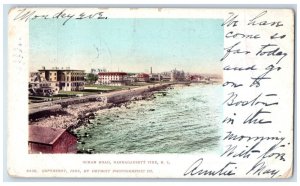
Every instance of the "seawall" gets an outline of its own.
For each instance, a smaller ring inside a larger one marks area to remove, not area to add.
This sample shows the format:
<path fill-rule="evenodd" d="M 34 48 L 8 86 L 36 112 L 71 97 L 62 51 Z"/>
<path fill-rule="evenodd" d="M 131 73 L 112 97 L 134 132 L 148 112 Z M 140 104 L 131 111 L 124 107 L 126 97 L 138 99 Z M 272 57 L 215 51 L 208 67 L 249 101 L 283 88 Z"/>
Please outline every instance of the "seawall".
<path fill-rule="evenodd" d="M 35 103 L 29 105 L 29 124 L 33 124 L 57 128 L 74 128 L 78 127 L 87 122 L 89 118 L 93 117 L 93 112 L 110 107 L 133 100 L 137 100 L 144 99 L 150 96 L 153 91 L 158 91 L 164 89 L 173 84 L 174 83 L 161 83 L 163 84 L 158 84 L 146 86 L 130 89 L 112 92 L 111 93 L 99 94 L 85 96 L 73 98 L 64 99 L 41 103 Z"/>
<path fill-rule="evenodd" d="M 167 88 L 167 87 L 171 85 L 171 83 L 166 84 L 166 83 L 164 84 L 160 84 L 145 86 L 128 90 L 124 90 L 117 92 L 108 93 L 105 97 L 104 99 L 106 99 L 107 103 L 111 103 L 116 104 L 126 102 L 135 99 L 139 99 L 139 96 L 147 96 L 146 94 L 150 93 L 151 92 L 156 91 Z"/>

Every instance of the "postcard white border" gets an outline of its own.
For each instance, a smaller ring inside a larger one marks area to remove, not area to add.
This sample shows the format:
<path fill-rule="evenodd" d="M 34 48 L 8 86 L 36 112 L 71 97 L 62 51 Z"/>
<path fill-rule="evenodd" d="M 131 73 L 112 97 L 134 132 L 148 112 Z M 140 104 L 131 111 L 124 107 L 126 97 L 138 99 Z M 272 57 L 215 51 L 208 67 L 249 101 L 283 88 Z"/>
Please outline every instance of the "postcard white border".
<path fill-rule="evenodd" d="M 259 5 L 254 5 L 255 8 L 256 6 L 256 8 L 261 6 Z M 234 5 L 230 5 L 230 7 L 234 7 Z M 5 8 L 4 6 L 4 10 L 6 8 L 7 10 L 7 6 Z M 295 161 L 297 159 L 295 155 Z M 298 139 L 296 137 L 295 135 L 295 139 Z M 245 180 L 249 180 L 247 179 L 242 179 Z M 279 7 L 277 6 L 275 5 L 275 7 Z M 272 8 L 272 5 L 268 5 L 271 6 Z M 291 7 L 294 8 L 295 10 L 295 7 Z M 5 68 L 5 63 L 4 66 Z M 5 143 L 5 138 L 4 141 Z M 4 171 L 5 173 L 5 168 Z M 291 8 L 290 6 L 289 8 Z M 28 6 L 28 5 L 27 4 L 27 6 Z M 51 5 L 50 4 L 50 6 L 51 6 Z M 72 4 L 72 6 L 73 6 L 73 5 Z M 78 6 L 78 5 L 77 4 L 77 6 Z M 79 4 L 79 6 L 80 6 L 80 5 Z M 92 6 L 93 6 L 93 5 L 92 4 Z M 273 4 L 273 6 L 274 6 L 274 5 Z M 223 6 L 222 5 L 222 7 L 223 7 Z M 251 6 L 250 5 L 250 7 L 251 7 Z M 265 6 L 264 5 L 264 7 L 265 7 Z M 4 13 L 5 13 L 5 12 L 4 11 Z M 4 17 L 5 17 L 5 16 L 4 15 Z M 4 41 L 5 41 L 5 40 L 4 39 Z M 5 55 L 4 56 L 5 58 Z M 4 70 L 5 70 L 5 69 L 4 68 Z M 295 71 L 296 71 L 296 70 L 295 69 Z M 4 85 L 5 85 L 5 84 L 4 83 Z M 2 90 L 3 90 L 3 89 L 2 88 Z M 295 129 L 296 129 L 296 128 L 295 127 Z M 5 136 L 5 135 L 4 134 L 4 136 Z M 4 157 L 5 159 L 5 156 Z M 5 161 L 4 160 L 4 162 L 5 162 Z M 5 163 L 4 164 L 5 166 Z M 4 175 L 5 175 L 5 174 L 4 173 Z M 6 176 L 7 176 L 7 175 L 6 174 Z M 294 179 L 294 178 L 293 177 L 293 179 Z M 22 180 L 22 179 L 21 178 L 21 180 Z M 52 180 L 52 179 L 51 178 L 51 180 Z M 58 178 L 58 180 L 59 180 L 59 179 Z M 220 179 L 220 181 L 221 181 L 221 180 Z M 252 181 L 252 180 L 251 179 L 251 181 Z M 272 181 L 272 180 L 271 179 L 271 181 Z"/>

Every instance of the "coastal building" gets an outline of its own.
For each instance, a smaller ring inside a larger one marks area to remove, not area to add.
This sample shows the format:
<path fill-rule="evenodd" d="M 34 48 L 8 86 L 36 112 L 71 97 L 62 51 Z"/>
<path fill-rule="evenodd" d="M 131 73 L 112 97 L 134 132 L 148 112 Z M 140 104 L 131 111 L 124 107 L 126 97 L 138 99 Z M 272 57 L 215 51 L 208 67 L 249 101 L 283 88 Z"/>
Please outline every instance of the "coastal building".
<path fill-rule="evenodd" d="M 147 74 L 145 73 L 141 73 L 137 75 L 137 80 L 140 82 L 149 82 L 150 78 L 151 77 Z"/>
<path fill-rule="evenodd" d="M 170 81 L 171 79 L 171 77 L 167 75 L 163 75 L 161 77 L 163 82 L 164 81 Z"/>
<path fill-rule="evenodd" d="M 190 81 L 195 81 L 199 82 L 204 80 L 204 76 L 198 75 L 191 75 L 188 77 Z"/>
<path fill-rule="evenodd" d="M 170 81 L 184 81 L 185 79 L 185 75 L 184 71 L 180 71 L 175 69 L 171 71 Z"/>
<path fill-rule="evenodd" d="M 149 81 L 161 81 L 162 79 L 162 77 L 160 73 L 153 73 L 152 68 L 151 66 L 150 68 Z"/>
<path fill-rule="evenodd" d="M 76 153 L 77 151 L 77 137 L 74 135 L 70 133 L 65 129 L 52 128 L 48 127 L 43 127 L 39 126 L 29 125 L 29 132 L 28 147 L 29 153 L 48 153 L 46 154 L 53 153 Z"/>
<path fill-rule="evenodd" d="M 98 73 L 102 72 L 106 72 L 108 71 L 104 68 L 97 68 L 99 69 L 92 68 L 90 72 L 91 73 L 97 75 L 98 75 Z"/>
<path fill-rule="evenodd" d="M 171 79 L 171 72 L 162 72 L 160 73 L 161 79 L 161 81 L 170 81 Z"/>
<path fill-rule="evenodd" d="M 30 97 L 31 96 L 35 95 L 38 96 L 49 96 L 53 94 L 55 90 L 54 91 L 51 87 L 51 83 L 41 78 L 38 72 L 31 72 L 30 74 L 29 81 L 29 85 L 28 89 Z"/>
<path fill-rule="evenodd" d="M 31 82 L 38 81 L 35 79 L 39 78 L 40 79 L 39 73 L 37 72 L 30 72 L 29 75 L 29 82 Z"/>
<path fill-rule="evenodd" d="M 99 73 L 98 74 L 98 79 L 97 84 L 113 86 L 121 86 L 129 84 L 129 80 L 127 78 L 128 74 L 124 72 L 101 72 Z"/>
<path fill-rule="evenodd" d="M 137 76 L 137 74 L 128 74 L 127 79 L 130 83 L 133 83 L 138 81 Z"/>
<path fill-rule="evenodd" d="M 161 81 L 162 80 L 162 76 L 160 74 L 156 73 L 153 73 L 149 75 L 149 80 L 152 81 Z"/>
<path fill-rule="evenodd" d="M 79 70 L 71 69 L 68 67 L 65 69 L 61 68 L 60 70 L 58 67 L 54 67 L 51 69 L 45 69 L 45 67 L 44 67 L 40 70 L 38 70 L 39 72 L 40 77 L 44 79 L 49 82 L 50 82 L 52 88 L 56 90 L 70 91 L 74 91 L 83 90 L 84 88 L 84 77 L 85 75 L 84 70 Z"/>

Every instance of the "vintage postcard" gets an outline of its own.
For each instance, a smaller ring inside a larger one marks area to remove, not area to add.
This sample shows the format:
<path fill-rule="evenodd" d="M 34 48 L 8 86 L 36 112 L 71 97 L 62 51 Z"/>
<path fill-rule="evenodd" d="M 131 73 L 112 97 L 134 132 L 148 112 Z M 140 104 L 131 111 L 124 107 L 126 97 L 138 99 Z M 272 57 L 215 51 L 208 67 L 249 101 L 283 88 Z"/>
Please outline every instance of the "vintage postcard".
<path fill-rule="evenodd" d="M 294 11 L 287 9 L 208 9 L 152 8 L 19 8 L 12 8 L 9 13 L 8 64 L 8 172 L 11 176 L 22 177 L 133 178 L 289 178 L 293 175 L 294 55 Z"/>

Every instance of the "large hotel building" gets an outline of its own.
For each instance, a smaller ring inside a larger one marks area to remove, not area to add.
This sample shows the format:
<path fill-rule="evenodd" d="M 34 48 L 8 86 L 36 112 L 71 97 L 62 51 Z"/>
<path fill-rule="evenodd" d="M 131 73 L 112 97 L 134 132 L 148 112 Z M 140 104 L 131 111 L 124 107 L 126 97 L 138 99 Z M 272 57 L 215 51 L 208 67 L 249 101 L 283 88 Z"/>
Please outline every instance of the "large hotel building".
<path fill-rule="evenodd" d="M 117 86 L 127 85 L 130 82 L 127 79 L 127 73 L 123 72 L 102 72 L 98 73 L 98 79 L 97 83 L 100 84 L 104 85 Z"/>
<path fill-rule="evenodd" d="M 45 67 L 44 67 L 40 70 L 38 70 L 41 78 L 42 78 L 50 83 L 51 83 L 51 87 L 58 91 L 58 90 L 69 91 L 83 90 L 84 88 L 84 77 L 85 75 L 84 70 L 76 70 L 68 68 L 64 69 L 60 69 L 57 67 L 55 67 L 51 69 L 45 69 Z"/>

